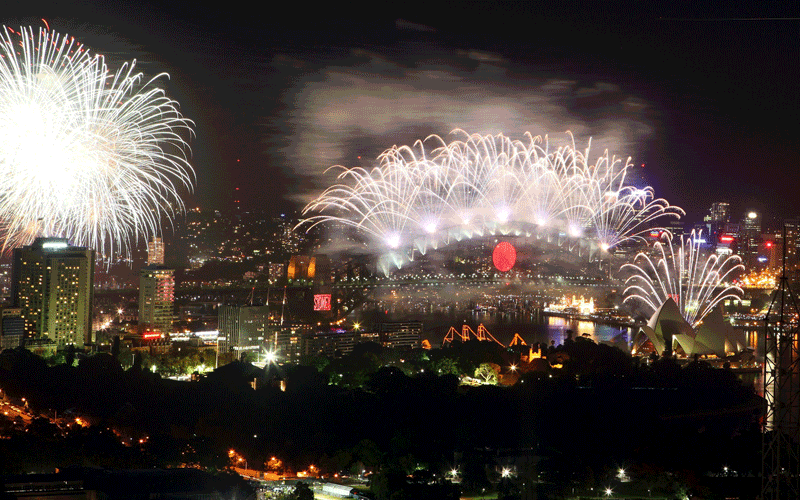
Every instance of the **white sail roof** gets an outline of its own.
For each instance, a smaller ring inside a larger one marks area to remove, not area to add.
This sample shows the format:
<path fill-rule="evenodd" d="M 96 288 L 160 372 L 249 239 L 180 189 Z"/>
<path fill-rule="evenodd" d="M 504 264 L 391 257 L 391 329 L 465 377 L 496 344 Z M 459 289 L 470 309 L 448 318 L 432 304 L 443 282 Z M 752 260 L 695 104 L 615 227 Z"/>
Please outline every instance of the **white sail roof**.
<path fill-rule="evenodd" d="M 672 298 L 668 298 L 653 315 L 648 322 L 647 326 L 641 327 L 636 336 L 634 344 L 642 341 L 641 337 L 646 336 L 653 344 L 659 353 L 667 349 L 671 350 L 676 342 L 687 356 L 714 354 L 721 358 L 740 352 L 745 348 L 746 344 L 743 332 L 734 329 L 730 323 L 726 322 L 719 306 L 710 312 L 695 329 L 683 318 L 677 305 Z M 667 342 L 671 337 L 673 345 L 668 347 Z"/>

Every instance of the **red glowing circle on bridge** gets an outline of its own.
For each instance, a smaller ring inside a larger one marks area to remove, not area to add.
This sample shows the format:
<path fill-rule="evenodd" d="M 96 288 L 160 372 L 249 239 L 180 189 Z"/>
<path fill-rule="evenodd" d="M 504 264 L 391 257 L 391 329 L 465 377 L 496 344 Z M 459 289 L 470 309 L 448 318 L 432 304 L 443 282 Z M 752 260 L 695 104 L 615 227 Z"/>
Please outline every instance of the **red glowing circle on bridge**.
<path fill-rule="evenodd" d="M 516 261 L 517 253 L 513 245 L 504 241 L 497 244 L 493 251 L 492 257 L 494 266 L 501 272 L 506 272 L 513 268 Z"/>

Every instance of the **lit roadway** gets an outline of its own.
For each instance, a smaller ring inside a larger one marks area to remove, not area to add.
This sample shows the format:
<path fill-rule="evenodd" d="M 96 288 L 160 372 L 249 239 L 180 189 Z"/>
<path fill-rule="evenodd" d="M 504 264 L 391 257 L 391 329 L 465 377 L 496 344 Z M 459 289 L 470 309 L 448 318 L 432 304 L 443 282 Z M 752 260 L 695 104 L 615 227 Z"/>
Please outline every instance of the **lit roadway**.
<path fill-rule="evenodd" d="M 0 400 L 0 412 L 6 417 L 13 420 L 18 416 L 20 417 L 26 425 L 31 423 L 32 417 L 23 410 L 22 408 L 4 400 Z"/>

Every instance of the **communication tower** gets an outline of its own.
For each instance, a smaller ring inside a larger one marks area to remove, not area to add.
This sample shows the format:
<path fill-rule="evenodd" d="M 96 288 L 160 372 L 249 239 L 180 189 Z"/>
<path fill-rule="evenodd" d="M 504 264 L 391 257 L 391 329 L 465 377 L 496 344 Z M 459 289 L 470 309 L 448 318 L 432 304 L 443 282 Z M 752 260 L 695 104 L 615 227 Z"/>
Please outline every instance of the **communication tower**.
<path fill-rule="evenodd" d="M 763 377 L 765 406 L 762 440 L 762 500 L 787 500 L 800 498 L 800 329 L 798 325 L 800 308 L 786 276 L 786 251 L 784 247 L 783 258 L 783 270 L 779 286 L 775 293 L 765 318 L 765 356 Z M 786 230 L 784 225 L 784 242 Z"/>

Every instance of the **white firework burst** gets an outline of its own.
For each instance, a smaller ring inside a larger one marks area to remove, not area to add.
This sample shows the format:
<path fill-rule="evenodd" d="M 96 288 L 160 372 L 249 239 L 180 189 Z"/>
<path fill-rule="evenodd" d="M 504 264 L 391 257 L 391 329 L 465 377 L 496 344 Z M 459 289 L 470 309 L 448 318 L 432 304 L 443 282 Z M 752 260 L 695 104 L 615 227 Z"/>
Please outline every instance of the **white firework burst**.
<path fill-rule="evenodd" d="M 162 219 L 169 219 L 184 208 L 178 190 L 192 188 L 194 175 L 188 160 L 189 147 L 181 135 L 191 134 L 192 122 L 181 115 L 175 101 L 169 99 L 156 83 L 167 74 L 145 81 L 142 74 L 135 71 L 135 61 L 125 64 L 115 72 L 110 71 L 102 56 L 95 55 L 73 38 L 43 29 L 20 28 L 19 32 L 5 26 L 0 41 L 0 182 L 5 187 L 0 196 L 0 223 L 2 227 L 4 248 L 26 244 L 39 235 L 61 236 L 109 255 L 116 253 L 129 255 L 133 242 L 160 234 Z"/>
<path fill-rule="evenodd" d="M 592 241 L 595 249 L 606 250 L 629 240 L 643 240 L 643 234 L 655 228 L 655 221 L 663 216 L 680 217 L 683 211 L 661 199 L 653 199 L 652 188 L 637 189 L 624 183 L 630 162 L 621 162 L 606 152 L 593 163 L 589 161 L 589 147 L 582 153 L 572 144 L 550 151 L 547 139 L 526 134 L 527 142 L 513 140 L 503 135 L 469 135 L 462 131 L 455 131 L 466 138 L 448 143 L 438 136 L 432 136 L 413 145 L 390 148 L 379 157 L 379 165 L 371 170 L 342 167 L 338 184 L 330 187 L 303 209 L 307 219 L 302 223 L 308 227 L 327 222 L 351 224 L 366 233 L 387 251 L 396 253 L 415 248 L 423 252 L 425 244 L 497 232 L 505 233 L 513 227 L 526 227 L 528 231 L 559 231 L 571 238 L 583 238 Z"/>
<path fill-rule="evenodd" d="M 737 273 L 745 269 L 737 255 L 720 256 L 716 254 L 704 255 L 700 248 L 701 233 L 693 231 L 687 241 L 681 236 L 680 241 L 673 244 L 672 237 L 667 234 L 665 243 L 657 242 L 653 248 L 653 257 L 645 253 L 638 253 L 633 262 L 622 266 L 620 271 L 631 273 L 626 282 L 624 302 L 634 302 L 641 305 L 653 315 L 669 297 L 673 299 L 687 322 L 695 327 L 721 302 L 729 298 L 741 298 L 743 293 L 740 287 L 730 284 Z"/>

